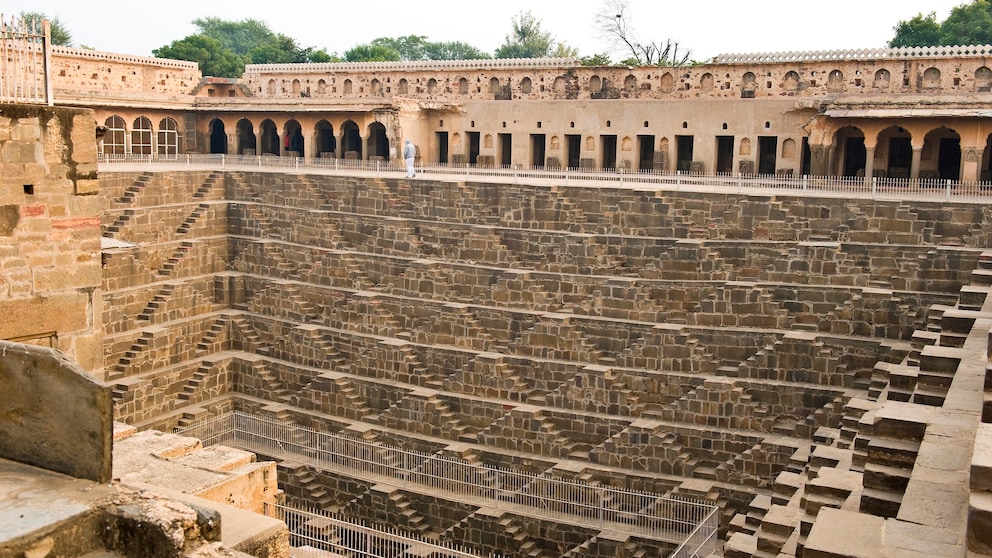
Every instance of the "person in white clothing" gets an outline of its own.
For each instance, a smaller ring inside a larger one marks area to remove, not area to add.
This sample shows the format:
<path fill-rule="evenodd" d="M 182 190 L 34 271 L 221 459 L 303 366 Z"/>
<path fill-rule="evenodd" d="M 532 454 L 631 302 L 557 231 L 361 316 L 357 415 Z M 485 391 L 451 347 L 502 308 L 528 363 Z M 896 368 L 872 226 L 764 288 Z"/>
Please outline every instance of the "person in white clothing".
<path fill-rule="evenodd" d="M 406 140 L 403 153 L 406 164 L 407 178 L 411 178 L 415 177 L 414 161 L 416 154 L 416 149 L 410 140 Z"/>

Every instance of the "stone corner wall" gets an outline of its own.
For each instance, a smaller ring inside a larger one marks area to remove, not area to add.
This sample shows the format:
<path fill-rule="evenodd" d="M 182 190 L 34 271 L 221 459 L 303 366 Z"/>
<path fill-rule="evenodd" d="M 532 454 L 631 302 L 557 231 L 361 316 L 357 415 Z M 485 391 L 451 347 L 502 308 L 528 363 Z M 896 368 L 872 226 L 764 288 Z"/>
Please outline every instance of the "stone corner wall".
<path fill-rule="evenodd" d="M 102 368 L 99 290 L 101 285 L 100 230 L 95 116 L 91 110 L 5 104 L 0 114 L 0 268 L 3 272 L 0 282 L 0 339 L 16 341 L 58 349 L 85 369 L 99 376 Z"/>
<path fill-rule="evenodd" d="M 102 483 L 110 481 L 112 474 L 112 400 L 110 387 L 99 382 L 55 351 L 33 346 L 0 341 L 0 429 L 0 457 L 28 464 L 69 475 Z"/>

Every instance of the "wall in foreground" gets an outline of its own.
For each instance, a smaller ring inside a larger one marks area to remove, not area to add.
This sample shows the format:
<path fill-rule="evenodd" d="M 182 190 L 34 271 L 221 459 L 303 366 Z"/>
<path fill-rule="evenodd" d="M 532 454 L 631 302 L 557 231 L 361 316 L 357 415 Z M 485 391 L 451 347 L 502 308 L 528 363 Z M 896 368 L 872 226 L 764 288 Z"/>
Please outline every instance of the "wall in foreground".
<path fill-rule="evenodd" d="M 101 280 L 99 202 L 97 195 L 95 122 L 92 110 L 10 105 L 0 111 L 0 278 L 0 338 L 58 349 L 86 370 L 98 375 L 102 365 L 99 314 Z"/>

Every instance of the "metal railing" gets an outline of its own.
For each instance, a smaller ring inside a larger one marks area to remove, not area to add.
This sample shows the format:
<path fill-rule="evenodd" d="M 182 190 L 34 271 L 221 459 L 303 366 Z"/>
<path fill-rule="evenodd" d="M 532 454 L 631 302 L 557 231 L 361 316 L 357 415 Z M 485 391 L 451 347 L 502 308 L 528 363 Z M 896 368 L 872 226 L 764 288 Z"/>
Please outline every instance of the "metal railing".
<path fill-rule="evenodd" d="M 200 438 L 205 445 L 223 443 L 272 457 L 289 456 L 294 460 L 322 470 L 343 472 L 355 478 L 411 490 L 424 490 L 437 497 L 509 511 L 518 515 L 561 522 L 586 528 L 615 531 L 685 546 L 688 552 L 717 548 L 714 534 L 718 527 L 718 508 L 708 503 L 647 492 L 620 489 L 581 481 L 556 477 L 552 474 L 518 471 L 470 462 L 457 457 L 405 450 L 359 438 L 327 433 L 264 417 L 235 411 L 176 431 L 181 435 Z M 688 539 L 701 546 L 685 545 Z"/>
<path fill-rule="evenodd" d="M 567 168 L 461 165 L 438 163 L 417 165 L 418 176 L 513 183 L 550 183 L 563 186 L 578 185 L 589 187 L 615 187 L 638 189 L 746 194 L 776 194 L 809 197 L 840 197 L 852 199 L 898 199 L 928 201 L 952 201 L 992 203 L 992 182 L 972 182 L 930 178 L 836 177 L 725 174 L 709 175 L 700 173 L 613 169 L 608 171 Z M 100 170 L 105 172 L 135 170 L 146 170 L 150 168 L 200 170 L 280 170 L 298 172 L 402 177 L 406 167 L 401 160 L 366 160 L 331 158 L 309 158 L 268 155 L 185 154 L 177 155 L 105 155 L 99 157 Z"/>
<path fill-rule="evenodd" d="M 50 25 L 47 20 L 6 18 L 0 13 L 0 103 L 17 103 L 53 105 L 52 84 L 49 74 L 51 65 Z"/>
<path fill-rule="evenodd" d="M 265 504 L 265 515 L 281 520 L 287 525 L 290 536 L 290 555 L 294 558 L 329 558 L 333 556 L 346 556 L 354 558 L 399 558 L 411 556 L 429 556 L 439 558 L 481 558 L 494 555 L 478 554 L 462 546 L 433 541 L 408 533 L 403 533 L 393 527 L 382 525 L 367 525 L 320 510 L 307 511 L 284 505 Z"/>

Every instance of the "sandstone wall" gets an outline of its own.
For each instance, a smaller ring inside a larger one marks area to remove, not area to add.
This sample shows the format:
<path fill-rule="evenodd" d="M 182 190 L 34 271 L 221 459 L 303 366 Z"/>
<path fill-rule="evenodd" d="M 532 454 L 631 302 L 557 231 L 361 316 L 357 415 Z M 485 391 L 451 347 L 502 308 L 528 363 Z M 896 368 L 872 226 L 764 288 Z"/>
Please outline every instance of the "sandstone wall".
<path fill-rule="evenodd" d="M 100 377 L 103 361 L 101 350 L 101 323 L 100 199 L 97 195 L 95 120 L 92 111 L 42 107 L 8 106 L 0 116 L 0 268 L 4 271 L 0 285 L 0 339 L 14 340 L 59 349 L 85 369 Z"/>

